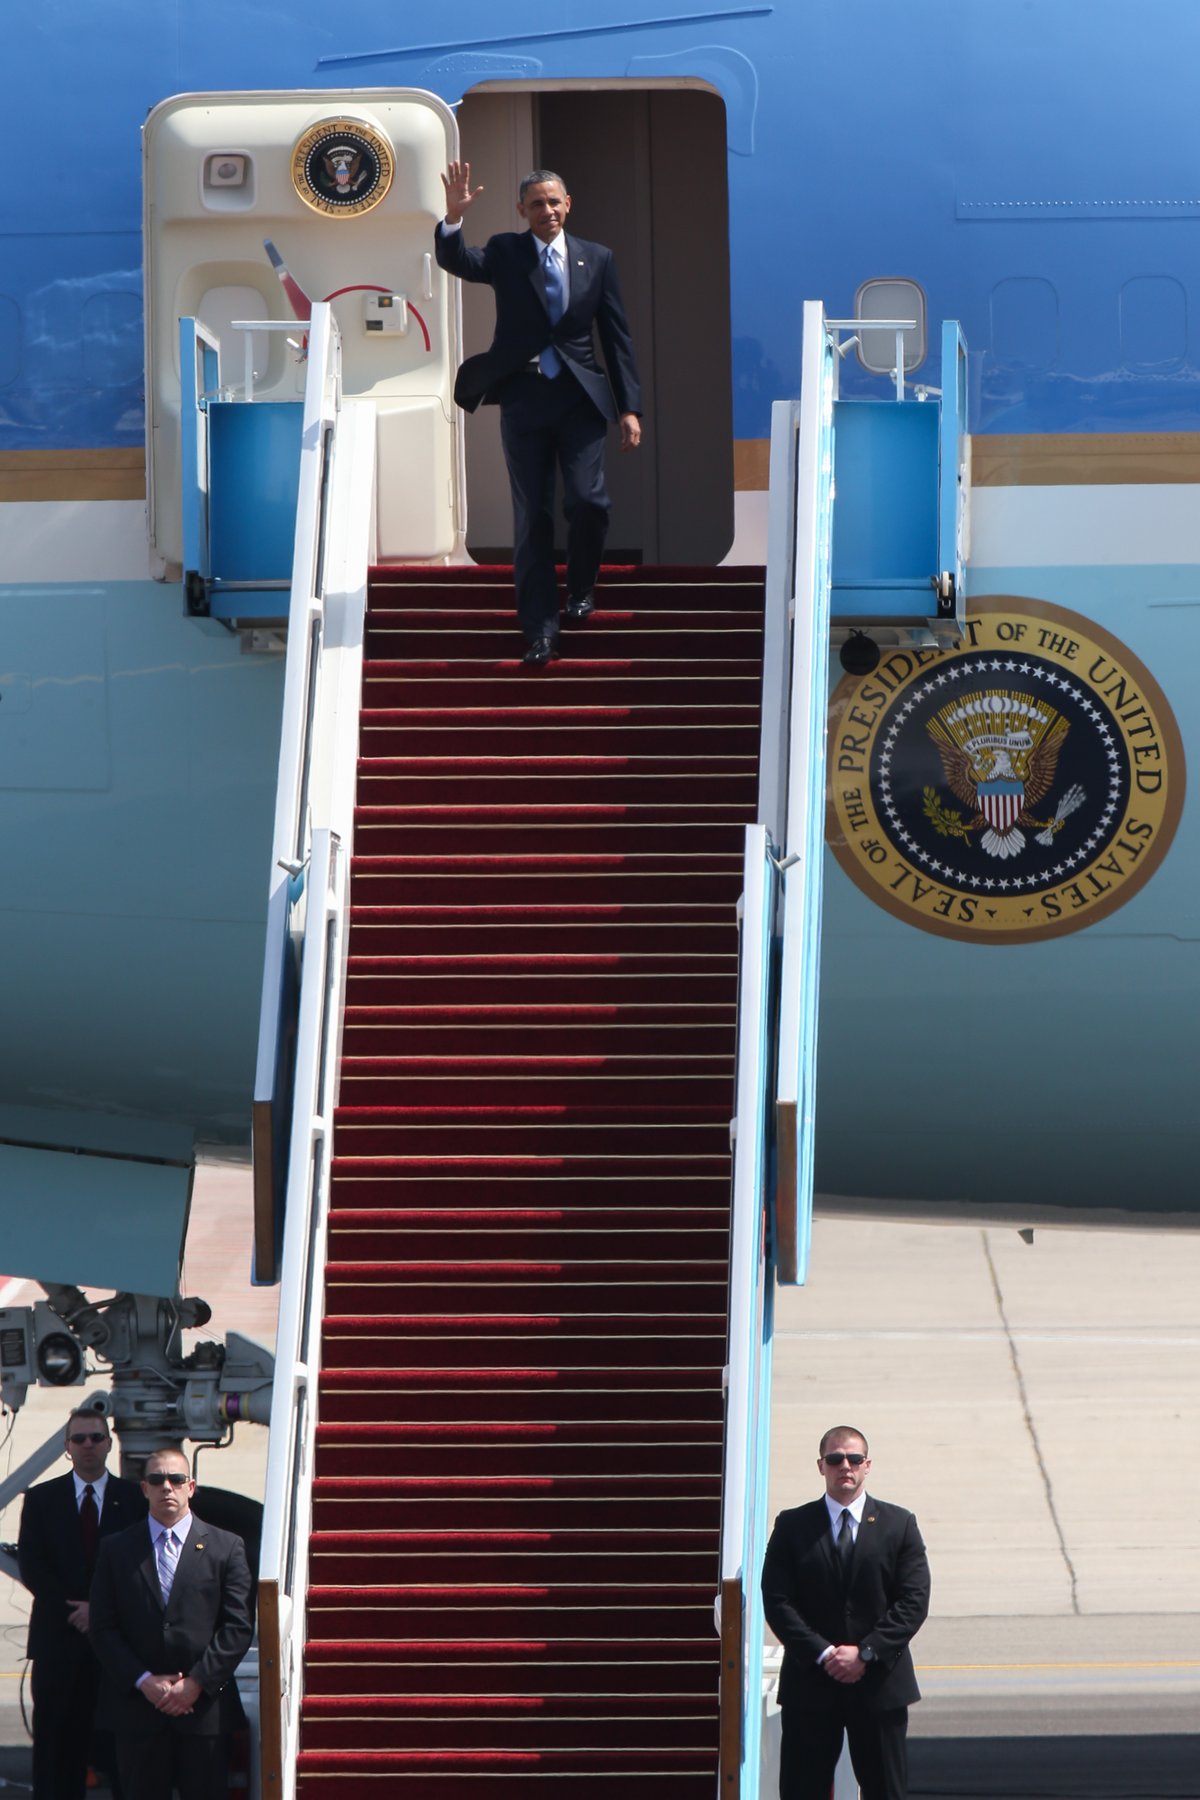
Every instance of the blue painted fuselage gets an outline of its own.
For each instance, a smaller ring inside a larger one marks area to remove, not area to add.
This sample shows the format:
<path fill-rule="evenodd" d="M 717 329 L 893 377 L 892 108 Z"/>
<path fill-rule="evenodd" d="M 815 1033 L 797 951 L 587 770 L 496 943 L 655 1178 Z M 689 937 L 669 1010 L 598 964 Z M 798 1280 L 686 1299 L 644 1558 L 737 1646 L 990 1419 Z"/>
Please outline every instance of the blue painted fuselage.
<path fill-rule="evenodd" d="M 1200 15 L 1166 1 L 1085 0 L 1031 8 L 1024 1 L 894 0 L 838 18 L 837 5 L 527 0 L 498 12 L 492 0 L 465 0 L 450 13 L 341 16 L 316 0 L 294 0 L 285 14 L 256 0 L 121 0 L 100 10 L 49 0 L 8 22 L 8 139 L 37 153 L 0 196 L 0 477 L 73 453 L 141 452 L 145 439 L 139 124 L 171 93 L 235 89 L 423 87 L 453 104 L 482 84 L 703 82 L 723 99 L 727 119 L 734 438 L 748 445 L 768 438 L 772 402 L 798 392 L 801 300 L 814 295 L 844 318 L 868 276 L 909 275 L 925 288 L 930 320 L 960 319 L 970 351 L 969 429 L 981 439 L 1193 432 L 1200 352 L 1190 321 L 1200 297 L 1200 194 L 1190 190 Z M 278 658 L 247 656 L 217 623 L 187 616 L 178 580 L 88 578 L 75 561 L 64 573 L 48 531 L 40 570 L 0 576 L 0 829 L 8 850 L 1 915 L 6 1027 L 0 1052 L 0 1139 L 185 1158 L 196 1143 L 246 1146 L 282 684 Z M 1008 948 L 944 941 L 876 908 L 831 865 L 827 886 L 818 1186 L 835 1195 L 919 1201 L 1056 1195 L 1070 1207 L 1192 1209 L 1191 1065 L 1196 1001 L 1195 835 L 1186 809 L 1174 847 L 1152 883 L 1123 911 L 1069 938 Z M 1095 616 L 1155 671 L 1192 753 L 1200 719 L 1189 673 L 1200 598 L 1200 553 L 1163 554 L 1149 512 L 1109 551 L 1043 556 L 997 513 L 970 591 L 1018 593 Z M 987 1109 L 960 1088 L 985 1014 Z M 848 358 L 843 396 L 879 391 Z M 1096 485 L 1091 504 L 1102 521 L 1109 490 Z"/>

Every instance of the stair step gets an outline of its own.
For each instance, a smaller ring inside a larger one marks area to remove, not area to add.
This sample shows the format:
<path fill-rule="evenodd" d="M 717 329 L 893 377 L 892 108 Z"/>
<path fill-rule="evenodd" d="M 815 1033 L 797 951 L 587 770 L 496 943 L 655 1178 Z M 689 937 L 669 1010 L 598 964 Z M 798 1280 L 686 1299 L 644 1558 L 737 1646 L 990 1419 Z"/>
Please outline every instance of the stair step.
<path fill-rule="evenodd" d="M 351 875 L 352 916 L 361 917 L 364 909 L 396 908 L 409 917 L 422 908 L 433 919 L 441 908 L 450 917 L 501 910 L 515 915 L 524 912 L 540 918 L 556 909 L 569 915 L 574 908 L 594 917 L 603 908 L 685 907 L 694 917 L 700 907 L 716 918 L 733 917 L 741 890 L 741 871 L 716 860 L 716 866 L 700 866 L 698 859 L 675 868 L 641 868 L 630 866 L 630 859 L 615 859 L 605 868 L 594 867 L 595 858 L 570 859 L 576 866 L 546 867 L 534 866 L 465 859 L 459 867 L 435 868 L 413 866 L 383 867 L 356 858 Z"/>
<path fill-rule="evenodd" d="M 721 1469 L 720 1443 L 690 1443 L 668 1439 L 658 1444 L 639 1439 L 624 1445 L 615 1426 L 608 1433 L 609 1441 L 587 1444 L 552 1438 L 542 1442 L 525 1439 L 478 1444 L 464 1430 L 462 1444 L 442 1439 L 423 1444 L 408 1442 L 369 1447 L 356 1440 L 345 1444 L 322 1439 L 317 1448 L 316 1474 L 331 1478 L 389 1478 L 401 1471 L 406 1475 L 431 1477 L 469 1476 L 484 1463 L 492 1476 L 548 1477 L 623 1476 L 643 1470 L 697 1478 L 719 1477 Z"/>
<path fill-rule="evenodd" d="M 333 1580 L 352 1580 L 362 1574 L 364 1554 L 376 1576 L 401 1578 L 440 1572 L 446 1579 L 472 1580 L 484 1575 L 520 1580 L 544 1580 L 568 1569 L 574 1580 L 638 1581 L 643 1570 L 682 1580 L 697 1580 L 716 1590 L 716 1538 L 712 1532 L 695 1532 L 702 1541 L 696 1548 L 670 1548 L 664 1544 L 651 1552 L 620 1550 L 525 1550 L 517 1543 L 496 1543 L 501 1534 L 478 1532 L 444 1532 L 442 1541 L 428 1545 L 432 1532 L 407 1532 L 413 1548 L 389 1551 L 372 1544 L 366 1549 L 355 1534 L 321 1533 L 322 1543 L 343 1534 L 354 1542 L 343 1552 L 318 1547 L 310 1551 L 312 1575 Z M 456 1548 L 454 1540 L 474 1537 L 475 1543 Z M 527 1537 L 552 1537 L 552 1532 L 527 1532 Z"/>
<path fill-rule="evenodd" d="M 477 1307 L 492 1316 L 510 1318 L 552 1313 L 561 1328 L 587 1329 L 593 1320 L 617 1314 L 633 1317 L 656 1315 L 663 1320 L 708 1313 L 724 1322 L 726 1273 L 708 1279 L 674 1276 L 669 1265 L 647 1265 L 642 1280 L 607 1283 L 547 1275 L 539 1281 L 498 1270 L 489 1279 L 449 1275 L 406 1278 L 402 1292 L 405 1318 L 438 1319 L 458 1317 Z M 396 1285 L 382 1272 L 354 1278 L 332 1272 L 326 1281 L 326 1317 L 332 1329 L 340 1315 L 361 1316 L 364 1311 L 384 1307 L 397 1293 Z"/>
<path fill-rule="evenodd" d="M 591 1636 L 598 1645 L 612 1638 L 647 1640 L 710 1637 L 713 1633 L 713 1584 L 679 1584 L 673 1588 L 618 1584 L 536 1586 L 494 1583 L 423 1587 L 312 1587 L 308 1591 L 306 1621 L 311 1639 L 346 1638 L 393 1640 L 404 1637 L 455 1639 L 518 1635 Z"/>
<path fill-rule="evenodd" d="M 464 1693 L 527 1692 L 511 1680 L 518 1669 L 534 1667 L 553 1693 L 573 1692 L 585 1670 L 599 1683 L 594 1692 L 635 1693 L 650 1670 L 657 1670 L 662 1680 L 648 1684 L 649 1691 L 695 1691 L 684 1673 L 695 1670 L 711 1680 L 720 1653 L 714 1632 L 710 1638 L 628 1639 L 609 1642 L 600 1652 L 589 1637 L 541 1637 L 531 1634 L 509 1639 L 487 1635 L 472 1641 L 439 1638 L 378 1641 L 357 1639 L 315 1640 L 305 1646 L 315 1679 L 308 1691 L 315 1694 L 345 1692 L 332 1673 L 373 1662 L 388 1670 L 386 1692 L 435 1695 L 448 1670 L 454 1670 L 454 1679 L 464 1681 Z M 482 1678 L 491 1667 L 491 1684 L 478 1679 L 465 1684 L 468 1671 Z"/>
<path fill-rule="evenodd" d="M 361 805 L 450 804 L 505 802 L 519 804 L 542 802 L 559 805 L 688 805 L 703 802 L 754 807 L 756 784 L 753 758 L 742 757 L 715 768 L 706 758 L 582 756 L 575 758 L 423 757 L 415 756 L 380 758 L 359 765 L 358 792 Z"/>
<path fill-rule="evenodd" d="M 344 1058 L 341 1079 L 342 1117 L 348 1110 L 372 1109 L 388 1113 L 401 1098 L 406 1112 L 443 1108 L 457 1111 L 489 1109 L 495 1114 L 534 1111 L 545 1114 L 549 1092 L 557 1094 L 553 1110 L 560 1119 L 639 1115 L 663 1123 L 700 1116 L 729 1117 L 733 1109 L 733 1056 L 673 1057 L 669 1075 L 660 1074 L 663 1064 L 653 1058 L 625 1056 L 427 1057 Z"/>
<path fill-rule="evenodd" d="M 454 1007 L 465 1003 L 515 1008 L 525 1005 L 611 1005 L 655 1012 L 664 1011 L 685 993 L 689 999 L 680 1002 L 683 1011 L 732 1010 L 736 1002 L 736 974 L 721 967 L 725 958 L 713 957 L 714 968 L 689 973 L 632 968 L 633 958 L 544 957 L 512 955 L 477 959 L 491 967 L 473 971 L 466 957 L 353 958 L 348 971 L 348 993 L 352 1012 L 359 1008 L 389 1010 L 394 1006 Z M 605 960 L 622 967 L 607 970 L 600 966 Z M 592 968 L 571 966 L 591 962 Z"/>
<path fill-rule="evenodd" d="M 589 1118 L 581 1111 L 564 1122 L 560 1109 L 500 1109 L 447 1107 L 438 1112 L 394 1109 L 390 1112 L 339 1108 L 335 1116 L 335 1154 L 339 1157 L 381 1158 L 439 1156 L 460 1160 L 475 1154 L 577 1158 L 608 1161 L 609 1172 L 620 1175 L 622 1160 L 638 1163 L 655 1156 L 667 1166 L 683 1157 L 728 1157 L 728 1116 L 720 1118 L 720 1108 L 710 1108 L 708 1117 L 631 1122 L 623 1112 L 607 1117 L 595 1108 Z"/>
<path fill-rule="evenodd" d="M 707 612 L 686 624 L 668 614 L 609 613 L 570 637 L 561 654 L 582 661 L 595 654 L 607 657 L 709 657 L 720 662 L 753 657 L 761 651 L 761 631 L 749 626 L 738 613 Z M 473 654 L 509 664 L 525 683 L 552 688 L 559 663 L 553 662 L 535 670 L 520 667 L 525 646 L 514 619 L 499 611 L 436 615 L 383 610 L 371 613 L 366 627 L 365 652 L 368 660 L 395 659 L 401 655 L 422 659 L 444 658 L 468 636 Z"/>
<path fill-rule="evenodd" d="M 411 1257 L 451 1259 L 454 1254 L 497 1260 L 507 1256 L 574 1261 L 611 1257 L 614 1248 L 643 1261 L 657 1260 L 672 1265 L 684 1246 L 692 1256 L 720 1258 L 723 1273 L 728 1249 L 728 1217 L 720 1209 L 711 1208 L 712 1218 L 681 1207 L 675 1220 L 648 1223 L 640 1210 L 477 1208 L 430 1210 L 341 1209 L 332 1211 L 329 1223 L 329 1254 L 339 1262 L 362 1261 L 377 1256 L 391 1260 L 401 1251 Z"/>
<path fill-rule="evenodd" d="M 463 758 L 491 754 L 536 755 L 554 745 L 567 755 L 609 754 L 618 744 L 630 755 L 702 756 L 708 750 L 717 764 L 754 753 L 758 744 L 758 720 L 727 724 L 717 721 L 709 725 L 574 722 L 540 725 L 527 723 L 522 712 L 502 727 L 455 721 L 439 726 L 401 723 L 363 727 L 362 755 L 372 759 L 414 756 L 459 756 Z"/>
<path fill-rule="evenodd" d="M 597 584 L 598 603 L 603 606 L 606 596 L 614 594 L 631 598 L 643 593 L 654 596 L 657 605 L 677 604 L 689 609 L 697 593 L 702 599 L 705 588 L 715 588 L 753 611 L 762 612 L 764 572 L 760 566 L 724 564 L 716 567 L 665 568 L 657 565 L 605 564 Z M 394 597 L 423 589 L 435 597 L 493 591 L 506 604 L 515 604 L 512 565 L 471 564 L 432 570 L 415 565 L 399 566 L 379 565 L 370 570 L 369 589 L 372 598 L 385 595 Z M 560 588 L 565 585 L 565 568 L 559 565 Z"/>
<path fill-rule="evenodd" d="M 534 1287 L 576 1287 L 606 1292 L 628 1287 L 660 1286 L 664 1275 L 664 1264 L 646 1260 L 606 1258 L 540 1262 L 513 1257 L 492 1259 L 472 1257 L 451 1259 L 374 1260 L 363 1262 L 329 1261 L 326 1272 L 327 1286 L 363 1285 L 399 1289 L 407 1300 L 424 1288 L 455 1291 L 475 1297 L 477 1293 L 490 1290 L 498 1283 Z M 682 1287 L 724 1285 L 727 1274 L 725 1263 L 693 1256 L 671 1258 L 670 1266 Z"/>
<path fill-rule="evenodd" d="M 643 1717 L 613 1712 L 611 1700 L 600 1715 L 580 1710 L 578 1700 L 570 1714 L 549 1718 L 542 1710 L 532 1717 L 519 1711 L 481 1717 L 448 1710 L 430 1715 L 378 1714 L 353 1706 L 346 1715 L 304 1711 L 304 1741 L 309 1750 L 566 1750 L 619 1741 L 624 1750 L 673 1750 L 690 1746 L 717 1729 L 700 1701 L 674 1704 L 681 1710 Z"/>
<path fill-rule="evenodd" d="M 668 859 L 687 854 L 741 861 L 746 821 L 735 816 L 696 821 L 670 817 L 630 818 L 628 809 L 599 806 L 557 807 L 548 816 L 504 819 L 493 816 L 500 808 L 363 808 L 355 826 L 355 847 L 366 856 L 462 852 L 465 845 L 485 859 L 499 855 L 557 853 L 574 857 L 589 854 L 617 854 L 623 858 L 658 851 Z M 640 813 L 669 815 L 674 808 L 647 806 Z M 751 809 L 727 805 L 712 811 L 728 815 Z M 465 818 L 458 815 L 470 811 L 477 816 Z M 409 817 L 420 809 L 423 817 Z"/>
<path fill-rule="evenodd" d="M 387 1368 L 508 1369 L 516 1362 L 531 1370 L 564 1369 L 608 1372 L 644 1366 L 650 1360 L 670 1369 L 699 1369 L 719 1373 L 724 1360 L 724 1316 L 679 1315 L 668 1321 L 647 1321 L 644 1315 L 589 1315 L 586 1325 L 548 1315 L 533 1315 L 428 1318 L 420 1316 L 330 1316 L 323 1322 L 322 1369 L 332 1371 Z"/>
<path fill-rule="evenodd" d="M 627 1055 L 664 1057 L 717 1056 L 731 1063 L 734 1024 L 729 1007 L 674 1009 L 655 1006 L 606 1007 L 582 1003 L 575 1007 L 536 1004 L 463 1008 L 350 1007 L 346 1009 L 343 1043 L 346 1056 L 356 1061 L 378 1056 L 525 1056 L 552 1053 L 559 1058 L 587 1055 L 608 1058 Z"/>
<path fill-rule="evenodd" d="M 590 1530 L 422 1531 L 383 1532 L 326 1531 L 314 1533 L 309 1546 L 313 1580 L 328 1584 L 358 1580 L 365 1565 L 380 1581 L 436 1578 L 443 1581 L 505 1580 L 546 1582 L 568 1573 L 575 1582 L 608 1584 L 652 1579 L 714 1585 L 717 1573 L 717 1540 L 710 1528 L 682 1530 L 672 1524 L 658 1530 L 643 1528 L 611 1532 Z"/>
<path fill-rule="evenodd" d="M 370 1425 L 391 1423 L 400 1412 L 413 1424 L 428 1420 L 441 1425 L 517 1422 L 529 1426 L 539 1422 L 598 1425 L 638 1423 L 719 1427 L 724 1414 L 719 1369 L 690 1367 L 546 1368 L 477 1367 L 466 1364 L 456 1368 L 410 1367 L 323 1370 L 320 1379 L 320 1415 L 326 1425 L 343 1422 Z"/>
<path fill-rule="evenodd" d="M 564 911 L 558 915 L 513 909 L 507 914 L 495 908 L 472 920 L 470 909 L 424 912 L 419 909 L 353 909 L 350 916 L 350 952 L 353 957 L 413 951 L 452 953 L 469 945 L 475 952 L 558 953 L 602 952 L 650 954 L 682 949 L 689 953 L 728 955 L 736 946 L 736 927 L 728 907 L 722 906 L 714 917 L 696 917 L 677 909 L 669 920 L 652 911 L 648 917 L 629 908 Z"/>
<path fill-rule="evenodd" d="M 565 703 L 632 705 L 669 702 L 690 705 L 736 705 L 758 708 L 761 700 L 761 665 L 757 658 L 732 658 L 716 666 L 710 660 L 627 658 L 606 658 L 592 655 L 585 662 L 562 658 L 556 667 L 554 694 Z M 433 706 L 510 706 L 530 693 L 526 669 L 509 657 L 489 659 L 462 654 L 430 660 L 377 658 L 364 664 L 363 699 L 368 708 L 427 704 Z"/>
<path fill-rule="evenodd" d="M 537 1751 L 619 1743 L 625 1748 L 670 1748 L 700 1743 L 715 1730 L 716 1700 L 696 1695 L 607 1696 L 597 1700 L 585 1695 L 527 1698 L 505 1695 L 455 1699 L 430 1696 L 352 1698 L 320 1696 L 304 1703 L 305 1743 L 309 1749 L 520 1749 Z"/>
<path fill-rule="evenodd" d="M 619 1171 L 578 1160 L 530 1158 L 507 1163 L 501 1158 L 482 1157 L 473 1163 L 467 1159 L 337 1159 L 332 1188 L 333 1226 L 342 1214 L 442 1210 L 447 1214 L 482 1209 L 502 1214 L 531 1208 L 559 1210 L 566 1222 L 575 1212 L 617 1207 L 662 1220 L 671 1229 L 681 1215 L 728 1214 L 728 1169 L 717 1156 L 708 1163 L 690 1157 L 682 1168 L 637 1169 L 629 1158 Z"/>
<path fill-rule="evenodd" d="M 548 1490 L 538 1493 L 464 1492 L 457 1494 L 411 1492 L 386 1494 L 379 1491 L 384 1484 L 377 1480 L 367 1482 L 361 1494 L 323 1492 L 323 1479 L 314 1481 L 312 1522 L 319 1529 L 397 1530 L 449 1526 L 480 1529 L 538 1527 L 546 1530 L 567 1527 L 615 1528 L 669 1522 L 718 1531 L 720 1519 L 720 1494 L 708 1496 L 673 1492 L 662 1495 L 621 1493 L 614 1488 L 600 1494 Z"/>
<path fill-rule="evenodd" d="M 573 1776 L 586 1780 L 587 1794 L 597 1800 L 630 1800 L 631 1785 L 645 1780 L 665 1800 L 711 1800 L 716 1776 L 715 1743 L 709 1748 L 651 1748 L 524 1751 L 302 1751 L 296 1762 L 301 1791 L 309 1787 L 325 1796 L 360 1795 L 363 1782 L 390 1778 L 403 1783 L 403 1792 L 420 1800 L 437 1795 L 458 1800 L 458 1795 L 479 1792 L 474 1783 L 484 1781 L 487 1794 L 554 1791 Z"/>

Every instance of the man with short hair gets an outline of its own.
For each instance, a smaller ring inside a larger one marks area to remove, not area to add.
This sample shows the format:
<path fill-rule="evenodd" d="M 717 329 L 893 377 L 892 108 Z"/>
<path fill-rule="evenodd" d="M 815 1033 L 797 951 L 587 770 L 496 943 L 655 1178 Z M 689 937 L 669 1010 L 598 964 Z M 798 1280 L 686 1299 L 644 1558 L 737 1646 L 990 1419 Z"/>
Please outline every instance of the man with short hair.
<path fill-rule="evenodd" d="M 779 1514 L 766 1552 L 762 1581 L 765 1617 L 785 1649 L 779 1688 L 782 1730 L 780 1800 L 828 1800 L 845 1734 L 862 1800 L 907 1800 L 907 1708 L 920 1698 L 908 1644 L 929 1613 L 930 1577 L 924 1545 L 912 1513 L 867 1494 L 866 1481 L 871 1466 L 866 1438 L 855 1428 L 842 1425 L 824 1433 L 817 1464 L 826 1484 L 822 1499 Z"/>
<path fill-rule="evenodd" d="M 26 1650 L 32 1662 L 34 1800 L 85 1800 L 89 1759 L 108 1774 L 115 1770 L 111 1736 L 93 1730 L 100 1671 L 88 1641 L 88 1595 L 100 1541 L 145 1517 L 146 1503 L 137 1485 L 107 1472 L 106 1462 L 113 1445 L 105 1414 L 91 1407 L 71 1411 L 65 1426 L 64 1447 L 72 1472 L 37 1485 L 26 1492 L 19 1531 L 18 1560 L 22 1582 L 34 1594 Z"/>
<path fill-rule="evenodd" d="M 99 1713 L 114 1731 L 125 1800 L 164 1800 L 176 1787 L 182 1800 L 222 1800 L 227 1791 L 229 1737 L 241 1715 L 233 1673 L 251 1643 L 250 1574 L 241 1538 L 203 1523 L 189 1508 L 195 1486 L 185 1454 L 173 1445 L 148 1456 L 142 1486 L 149 1504 L 149 1519 L 105 1543 L 99 1558 L 91 1595 L 90 1634 L 103 1674 Z"/>
<path fill-rule="evenodd" d="M 518 619 L 528 643 L 524 664 L 540 668 L 558 655 L 560 617 L 554 554 L 555 463 L 562 469 L 567 522 L 566 623 L 579 625 L 591 615 L 610 511 L 603 464 L 607 424 L 619 423 L 622 451 L 640 444 L 640 393 L 632 342 L 611 250 L 564 231 L 572 200 L 561 177 L 549 170 L 535 169 L 520 184 L 517 209 L 529 230 L 496 234 L 481 248 L 466 247 L 462 227 L 465 214 L 484 190 L 471 187 L 470 163 L 453 161 L 442 178 L 447 210 L 434 235 L 438 265 L 458 279 L 491 285 L 496 299 L 496 329 L 488 351 L 465 360 L 457 374 L 453 398 L 467 412 L 493 402 L 501 407 L 501 433 L 514 507 L 514 566 Z M 596 359 L 592 328 L 599 336 L 605 368 Z"/>

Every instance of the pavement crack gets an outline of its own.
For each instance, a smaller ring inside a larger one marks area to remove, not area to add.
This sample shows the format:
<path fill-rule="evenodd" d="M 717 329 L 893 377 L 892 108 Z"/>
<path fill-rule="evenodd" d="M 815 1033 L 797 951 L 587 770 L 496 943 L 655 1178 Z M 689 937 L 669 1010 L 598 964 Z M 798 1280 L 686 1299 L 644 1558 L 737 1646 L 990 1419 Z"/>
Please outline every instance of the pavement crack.
<path fill-rule="evenodd" d="M 1020 1399 L 1024 1421 L 1040 1474 L 1048 1510 L 1068 1577 L 1071 1607 L 1074 1614 L 1081 1615 L 1078 1593 L 1078 1581 L 1056 1505 L 1052 1481 L 1044 1458 L 1031 1408 L 1015 1339 L 1006 1314 L 1002 1289 L 990 1246 L 990 1234 L 985 1230 L 980 1233 L 985 1258 L 992 1285 L 997 1313 L 1008 1347 L 1011 1364 Z"/>

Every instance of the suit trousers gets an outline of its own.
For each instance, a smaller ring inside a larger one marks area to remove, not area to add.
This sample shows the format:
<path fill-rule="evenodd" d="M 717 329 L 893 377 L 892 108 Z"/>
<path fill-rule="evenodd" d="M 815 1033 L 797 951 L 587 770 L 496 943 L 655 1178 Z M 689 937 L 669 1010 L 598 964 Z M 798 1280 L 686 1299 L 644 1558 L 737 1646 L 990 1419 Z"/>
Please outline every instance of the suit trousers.
<path fill-rule="evenodd" d="M 125 1800 L 168 1800 L 173 1788 L 178 1790 L 179 1800 L 228 1800 L 229 1737 L 225 1734 L 199 1734 L 168 1730 L 145 1735 L 128 1733 L 118 1735 L 115 1743 Z"/>
<path fill-rule="evenodd" d="M 610 504 L 604 476 L 605 419 L 568 370 L 551 379 L 534 372 L 512 376 L 501 400 L 501 437 L 512 492 L 514 523 L 514 575 L 519 623 L 528 640 L 558 637 L 559 603 L 554 555 L 554 519 L 556 464 L 561 468 L 568 530 L 566 584 L 568 598 L 581 598 L 595 587 L 607 532 Z"/>
<path fill-rule="evenodd" d="M 62 1657 L 39 1656 L 32 1664 L 30 1689 L 33 1706 L 33 1800 L 85 1800 L 89 1763 L 109 1774 L 116 1800 L 121 1800 L 121 1790 L 116 1775 L 115 1748 L 111 1733 L 92 1728 L 101 1673 L 86 1638 L 80 1633 L 77 1644 L 69 1642 Z"/>
<path fill-rule="evenodd" d="M 801 1710 L 785 1706 L 781 1714 L 782 1738 L 780 1773 L 780 1800 L 829 1800 L 844 1737 L 848 1738 L 852 1764 L 860 1789 L 860 1800 L 908 1800 L 907 1735 L 908 1708 L 871 1712 L 858 1705 L 850 1694 L 829 1710 Z"/>

